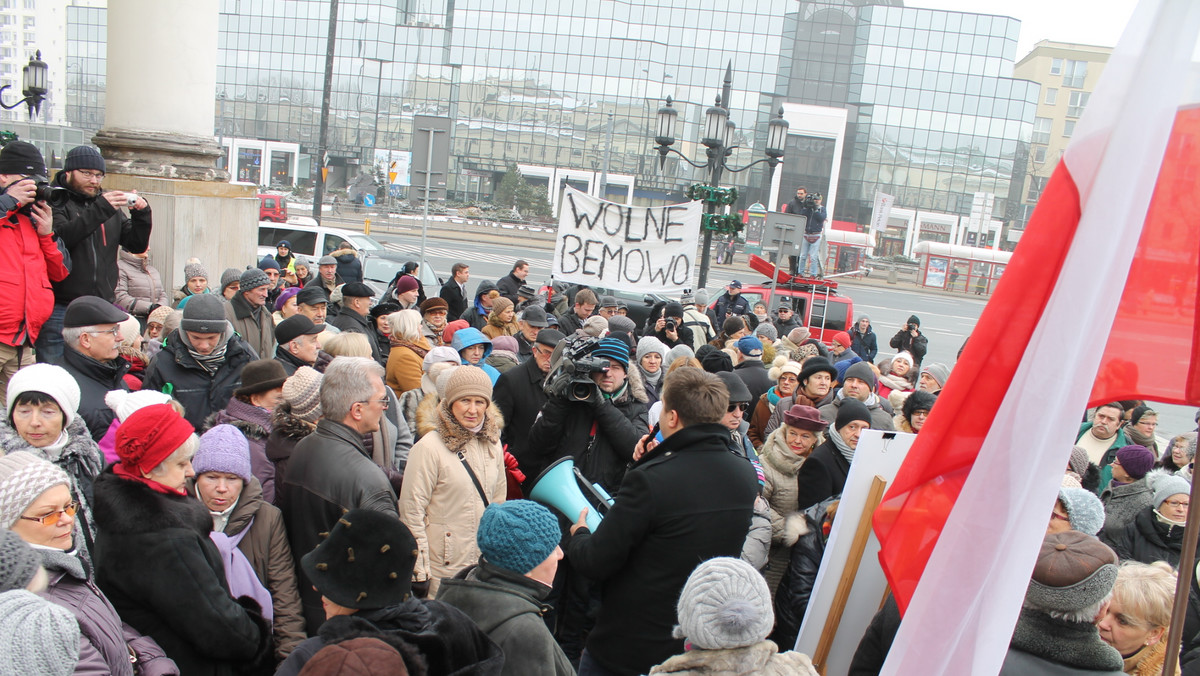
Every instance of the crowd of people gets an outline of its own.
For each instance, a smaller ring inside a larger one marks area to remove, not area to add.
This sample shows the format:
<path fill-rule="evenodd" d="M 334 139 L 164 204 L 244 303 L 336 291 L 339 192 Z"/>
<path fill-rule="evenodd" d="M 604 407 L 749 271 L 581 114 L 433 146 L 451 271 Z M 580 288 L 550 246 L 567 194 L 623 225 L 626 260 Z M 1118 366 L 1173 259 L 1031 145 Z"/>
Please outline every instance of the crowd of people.
<path fill-rule="evenodd" d="M 151 204 L 138 194 L 101 190 L 104 160 L 92 147 L 73 148 L 53 182 L 69 190 L 68 203 L 53 208 L 35 199 L 31 180 L 47 172 L 34 146 L 14 141 L 0 150 L 0 249 L 19 273 L 0 306 L 0 393 L 7 410 L 0 426 L 0 673 L 225 674 L 816 674 L 809 657 L 792 652 L 861 434 L 870 428 L 920 434 L 951 367 L 926 360 L 928 342 L 915 315 L 898 330 L 883 355 L 868 316 L 821 341 L 784 298 L 776 309 L 748 302 L 736 280 L 711 300 L 703 289 L 654 306 L 640 327 L 619 300 L 584 287 L 554 288 L 548 298 L 526 282 L 531 265 L 517 260 L 506 277 L 469 286 L 470 264 L 457 263 L 441 289 L 424 289 L 411 262 L 381 293 L 364 283 L 351 251 L 307 262 L 279 241 L 276 255 L 234 263 L 211 285 L 206 262 L 191 260 L 172 294 L 146 254 L 152 232 Z M 1090 411 L 1072 454 L 1010 650 L 1011 673 L 1037 673 L 1041 661 L 1090 671 L 1149 674 L 1168 660 L 1164 646 L 1188 506 L 1196 432 L 1158 442 L 1155 412 L 1140 402 L 1117 402 Z M 577 514 L 560 514 L 526 498 L 546 470 L 567 457 L 602 497 Z M 887 602 L 862 639 L 851 673 L 878 673 L 900 619 L 894 601 Z M 1189 614 L 1186 655 L 1199 654 L 1200 599 Z"/>

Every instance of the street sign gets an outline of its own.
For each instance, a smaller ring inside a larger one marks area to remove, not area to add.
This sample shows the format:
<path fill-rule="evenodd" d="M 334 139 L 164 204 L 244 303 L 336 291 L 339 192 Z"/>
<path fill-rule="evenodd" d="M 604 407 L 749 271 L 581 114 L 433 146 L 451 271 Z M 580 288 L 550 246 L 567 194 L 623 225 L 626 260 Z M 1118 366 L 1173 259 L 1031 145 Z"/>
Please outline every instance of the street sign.
<path fill-rule="evenodd" d="M 451 118 L 416 114 L 413 125 L 414 129 L 411 168 L 412 180 L 411 184 L 418 189 L 416 195 L 424 199 L 427 171 L 429 175 L 430 199 L 444 199 L 446 193 L 451 124 Z"/>
<path fill-rule="evenodd" d="M 363 194 L 363 202 L 365 206 L 374 206 L 376 200 L 375 195 L 370 193 Z"/>

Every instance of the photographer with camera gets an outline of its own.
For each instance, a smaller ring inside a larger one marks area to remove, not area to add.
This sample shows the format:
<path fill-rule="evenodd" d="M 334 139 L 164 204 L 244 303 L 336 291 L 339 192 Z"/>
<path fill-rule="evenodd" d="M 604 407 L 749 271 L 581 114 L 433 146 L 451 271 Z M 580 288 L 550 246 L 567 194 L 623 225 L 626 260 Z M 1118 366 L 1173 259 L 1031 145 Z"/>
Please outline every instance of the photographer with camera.
<path fill-rule="evenodd" d="M 33 345 L 54 307 L 54 296 L 47 283 L 63 280 L 69 274 L 53 237 L 53 213 L 47 201 L 50 192 L 45 182 L 46 166 L 36 146 L 22 141 L 11 141 L 0 150 L 0 209 L 5 215 L 0 224 L 0 270 L 8 279 L 7 292 L 0 299 L 0 400 L 5 399 L 8 380 L 19 368 L 34 363 Z"/>
<path fill-rule="evenodd" d="M 819 193 L 809 194 L 804 186 L 797 188 L 796 195 L 782 210 L 787 213 L 799 215 L 806 217 L 805 231 L 801 238 L 799 256 L 789 256 L 791 274 L 795 276 L 806 272 L 809 277 L 821 277 L 820 244 L 827 215 L 825 208 L 821 205 L 822 197 Z"/>
<path fill-rule="evenodd" d="M 693 348 L 694 336 L 692 329 L 685 325 L 684 318 L 685 311 L 682 304 L 672 301 L 664 304 L 662 316 L 656 320 L 653 332 L 649 334 L 655 337 L 670 349 L 678 345 L 685 345 Z"/>
<path fill-rule="evenodd" d="M 134 192 L 102 191 L 101 182 L 105 175 L 105 160 L 92 146 L 77 146 L 68 152 L 63 169 L 54 177 L 53 186 L 65 189 L 66 200 L 53 206 L 54 231 L 65 245 L 72 264 L 71 272 L 64 280 L 53 284 L 55 303 L 53 313 L 36 342 L 38 362 L 55 363 L 63 355 L 62 324 L 66 306 L 76 298 L 87 295 L 97 296 L 110 303 L 114 302 L 118 276 L 118 248 L 122 247 L 131 254 L 139 254 L 147 251 L 152 226 L 151 209 L 146 200 Z M 130 209 L 130 218 L 121 211 L 122 207 Z"/>
<path fill-rule="evenodd" d="M 914 362 L 914 368 L 919 369 L 922 361 L 927 351 L 928 342 L 927 338 L 920 330 L 920 319 L 914 314 L 909 317 L 904 327 L 895 334 L 889 342 L 890 346 L 898 351 L 907 351 L 912 355 Z"/>

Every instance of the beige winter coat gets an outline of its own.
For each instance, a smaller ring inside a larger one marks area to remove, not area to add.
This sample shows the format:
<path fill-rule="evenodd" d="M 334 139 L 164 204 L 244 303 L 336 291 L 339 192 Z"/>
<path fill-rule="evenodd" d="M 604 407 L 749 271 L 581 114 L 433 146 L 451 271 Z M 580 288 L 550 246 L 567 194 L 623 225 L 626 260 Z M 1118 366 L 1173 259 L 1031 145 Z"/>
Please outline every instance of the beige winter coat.
<path fill-rule="evenodd" d="M 818 676 L 808 655 L 791 651 L 779 653 L 777 645 L 770 641 L 762 641 L 756 644 L 741 648 L 718 650 L 695 649 L 673 657 L 650 670 L 650 674 L 673 674 L 685 676 Z"/>
<path fill-rule="evenodd" d="M 485 507 L 479 493 L 459 458 L 461 452 L 483 487 L 490 504 L 505 501 L 507 487 L 502 446 L 499 441 L 503 420 L 494 405 L 489 407 L 483 429 L 477 435 L 465 430 L 442 405 L 438 407 L 435 428 L 413 445 L 409 456 L 399 501 L 400 518 L 414 535 L 418 545 L 418 556 L 414 571 L 414 580 L 430 580 L 429 598 L 434 598 L 441 579 L 452 577 L 462 569 L 477 562 L 480 555 L 475 540 L 477 528 Z"/>
<path fill-rule="evenodd" d="M 768 502 L 771 525 L 771 544 L 768 561 L 769 565 L 763 574 L 773 595 L 788 565 L 791 547 L 795 539 L 788 543 L 786 529 L 788 517 L 797 514 L 799 496 L 796 476 L 805 459 L 792 452 L 785 440 L 786 426 L 780 426 L 768 436 L 759 452 L 759 457 L 764 475 L 763 498 Z"/>

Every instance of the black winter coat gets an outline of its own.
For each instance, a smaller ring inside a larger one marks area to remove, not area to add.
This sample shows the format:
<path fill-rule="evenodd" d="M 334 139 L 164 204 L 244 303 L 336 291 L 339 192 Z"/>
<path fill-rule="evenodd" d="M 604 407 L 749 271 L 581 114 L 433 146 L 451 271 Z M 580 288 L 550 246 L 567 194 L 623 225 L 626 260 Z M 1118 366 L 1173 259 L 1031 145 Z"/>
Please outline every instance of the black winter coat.
<path fill-rule="evenodd" d="M 537 478 L 537 473 L 530 471 L 540 463 L 529 443 L 532 425 L 548 398 L 541 386 L 546 375 L 539 369 L 535 359 L 531 358 L 520 365 L 502 374 L 493 388 L 493 401 L 501 413 L 505 422 L 502 432 L 501 441 L 516 459 L 530 483 Z"/>
<path fill-rule="evenodd" d="M 644 393 L 637 397 L 627 383 L 624 393 L 614 400 L 606 400 L 597 405 L 568 401 L 559 397 L 549 398 L 531 429 L 528 438 L 530 465 L 521 469 L 533 480 L 546 466 L 563 457 L 573 456 L 576 466 L 589 481 L 597 482 L 612 495 L 619 488 L 638 441 L 649 431 L 648 412 Z"/>
<path fill-rule="evenodd" d="M 1148 564 L 1157 561 L 1165 561 L 1173 567 L 1178 567 L 1181 554 L 1185 529 L 1183 526 L 1174 526 L 1158 521 L 1152 505 L 1142 510 L 1113 541 L 1112 548 L 1121 560 L 1133 560 Z"/>
<path fill-rule="evenodd" d="M 714 326 L 715 330 L 720 331 L 727 316 L 742 316 L 750 313 L 750 308 L 748 300 L 740 293 L 736 296 L 731 296 L 727 291 L 719 297 L 713 307 L 713 312 L 718 322 Z"/>
<path fill-rule="evenodd" d="M 458 283 L 451 277 L 441 288 L 439 295 L 442 299 L 446 300 L 449 307 L 447 314 L 447 318 L 458 318 L 464 313 L 468 306 L 468 302 L 466 297 Z"/>
<path fill-rule="evenodd" d="M 886 599 L 883 606 L 872 619 L 862 638 L 854 655 L 848 672 L 849 676 L 878 676 L 890 651 L 901 622 L 901 617 L 895 597 L 889 594 Z"/>
<path fill-rule="evenodd" d="M 99 441 L 107 432 L 116 415 L 114 411 L 105 404 L 104 399 L 107 392 L 114 390 L 129 390 L 123 378 L 130 368 L 130 363 L 120 356 L 109 362 L 100 362 L 81 353 L 69 346 L 64 346 L 63 356 L 58 364 L 70 373 L 80 387 L 80 401 L 78 412 L 83 419 L 94 441 Z"/>
<path fill-rule="evenodd" d="M 448 318 L 456 318 L 466 320 L 469 326 L 482 330 L 487 324 L 487 312 L 480 313 L 481 307 L 478 297 L 488 294 L 493 290 L 497 290 L 496 284 L 488 280 L 483 280 L 477 287 L 474 295 L 461 314 L 457 316 L 448 313 Z"/>
<path fill-rule="evenodd" d="M 814 450 L 810 456 L 801 466 L 796 478 L 798 486 L 798 504 L 797 509 L 802 511 L 834 495 L 841 495 L 850 469 L 850 464 L 834 444 L 832 440 L 828 439 Z M 835 430 L 829 434 L 838 434 Z"/>
<path fill-rule="evenodd" d="M 348 253 L 334 257 L 337 262 L 336 274 L 347 282 L 363 282 L 363 271 L 362 264 L 357 255 Z"/>
<path fill-rule="evenodd" d="M 240 386 L 242 369 L 255 358 L 246 342 L 236 334 L 231 334 L 226 347 L 225 361 L 211 376 L 194 358 L 183 343 L 178 331 L 173 331 L 167 338 L 162 348 L 155 356 L 145 370 L 142 389 L 167 392 L 184 406 L 186 419 L 196 430 L 202 430 L 205 418 L 217 411 L 224 409 L 236 388 Z"/>
<path fill-rule="evenodd" d="M 275 477 L 279 492 L 277 503 L 283 513 L 289 536 L 289 543 L 297 562 L 323 540 L 322 533 L 328 533 L 345 511 L 362 508 L 382 512 L 399 520 L 397 497 L 383 470 L 373 462 L 365 448 L 360 434 L 342 423 L 322 418 L 314 432 L 296 444 L 283 477 Z M 326 618 L 319 595 L 301 567 L 297 566 L 297 580 L 303 604 L 308 633 L 313 636 Z"/>
<path fill-rule="evenodd" d="M 501 296 L 507 298 L 512 301 L 515 305 L 518 301 L 518 293 L 520 288 L 525 282 L 517 278 L 511 272 L 497 281 L 497 288 Z"/>
<path fill-rule="evenodd" d="M 852 343 L 850 347 L 852 351 L 866 361 L 873 363 L 878 353 L 877 336 L 872 329 L 869 325 L 865 334 L 859 332 L 856 326 L 850 332 Z"/>
<path fill-rule="evenodd" d="M 771 389 L 775 384 L 769 377 L 767 368 L 761 359 L 752 359 L 743 361 L 734 367 L 733 373 L 740 378 L 750 391 L 751 397 L 750 401 L 757 402 L 761 396 Z"/>
<path fill-rule="evenodd" d="M 348 308 L 343 308 L 336 318 L 331 319 L 328 323 L 343 332 L 359 333 L 364 335 L 367 339 L 372 352 L 372 357 L 375 361 L 380 362 L 380 349 L 374 335 L 375 331 L 371 324 L 371 319 Z M 386 356 L 381 363 L 386 364 Z"/>
<path fill-rule="evenodd" d="M 248 598 L 233 600 L 226 581 L 221 555 L 209 537 L 213 521 L 206 508 L 192 497 L 162 494 L 137 481 L 116 476 L 110 466 L 94 483 L 94 515 L 98 531 L 93 557 L 97 581 L 122 620 L 156 641 L 180 669 L 180 673 L 192 676 L 239 674 L 246 667 L 268 664 L 272 654 L 271 625 L 262 617 L 258 603 Z"/>
<path fill-rule="evenodd" d="M 780 646 L 794 646 L 810 598 L 825 549 L 826 541 L 820 524 L 807 514 L 793 516 L 792 518 L 804 518 L 806 529 L 792 547 L 789 562 L 776 591 L 774 602 L 776 625 L 770 639 Z"/>
<path fill-rule="evenodd" d="M 907 328 L 897 331 L 888 344 L 894 349 L 907 351 L 913 356 L 916 368 L 920 366 L 927 352 L 928 339 L 919 329 L 916 337 L 912 337 Z"/>
<path fill-rule="evenodd" d="M 315 430 L 315 424 L 304 421 L 292 414 L 290 403 L 283 401 L 272 414 L 272 428 L 265 445 L 266 457 L 274 464 L 276 481 L 275 490 L 275 506 L 281 504 L 287 465 L 296 445 Z"/>
<path fill-rule="evenodd" d="M 754 468 L 742 457 L 730 451 L 730 431 L 720 424 L 698 424 L 677 431 L 652 450 L 627 474 L 615 502 L 594 534 L 584 527 L 569 539 L 566 553 L 574 569 L 603 585 L 600 615 L 587 640 L 587 650 L 602 667 L 622 676 L 644 674 L 653 666 L 684 650 L 684 640 L 673 638 L 678 597 L 688 577 L 699 563 L 717 556 L 739 557 L 749 529 L 758 485 Z"/>
<path fill-rule="evenodd" d="M 70 274 L 62 282 L 52 283 L 56 304 L 66 305 L 76 298 L 86 295 L 98 296 L 109 302 L 115 301 L 115 290 L 118 280 L 118 248 L 123 247 L 132 254 L 147 251 L 152 227 L 151 207 L 131 211 L 131 217 L 126 217 L 121 210 L 111 205 L 103 196 L 89 197 L 68 187 L 65 180 L 65 172 L 60 171 L 53 180 L 54 185 L 67 189 L 70 199 L 64 204 L 53 208 L 53 225 L 56 238 L 65 245 L 71 261 Z"/>

